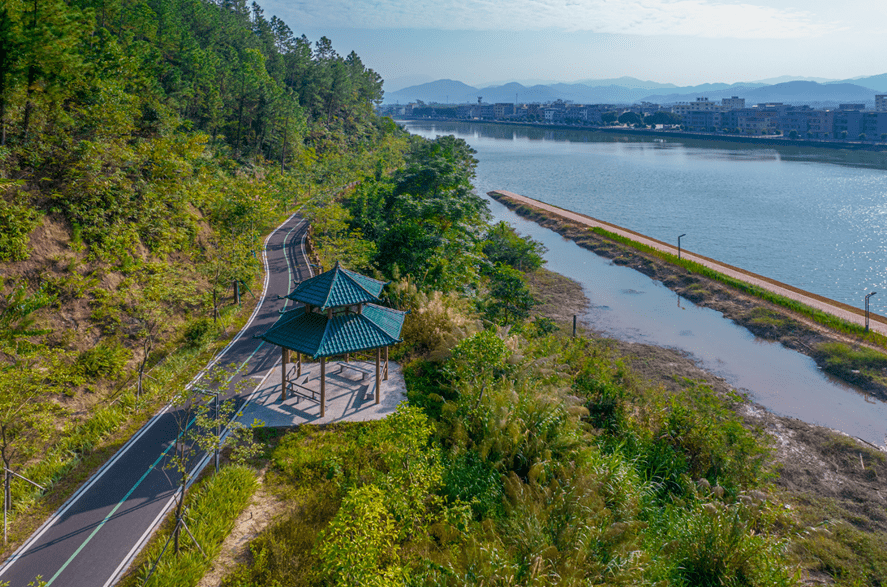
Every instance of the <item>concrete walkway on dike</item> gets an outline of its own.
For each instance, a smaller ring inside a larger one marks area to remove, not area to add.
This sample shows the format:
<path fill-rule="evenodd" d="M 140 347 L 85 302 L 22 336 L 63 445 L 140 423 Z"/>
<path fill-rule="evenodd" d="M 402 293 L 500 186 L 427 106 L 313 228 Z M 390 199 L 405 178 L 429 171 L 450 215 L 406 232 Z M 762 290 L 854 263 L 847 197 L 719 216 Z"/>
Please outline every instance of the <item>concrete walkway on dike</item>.
<path fill-rule="evenodd" d="M 854 307 L 789 285 L 688 251 L 681 247 L 681 258 L 698 263 L 725 275 L 745 282 L 856 324 L 865 326 L 865 316 L 864 311 Z M 678 251 L 676 246 L 592 217 L 587 215 L 571 211 L 527 197 L 503 190 L 493 190 L 490 195 L 498 194 L 513 201 L 544 212 L 555 215 L 572 222 L 589 227 L 597 227 L 647 246 L 676 256 Z M 887 335 L 887 318 L 870 312 L 870 330 Z"/>
<path fill-rule="evenodd" d="M 239 421 L 246 425 L 252 424 L 256 419 L 262 421 L 265 426 L 279 428 L 297 426 L 303 424 L 324 424 L 347 421 L 365 421 L 382 419 L 394 412 L 398 404 L 406 400 L 406 389 L 401 369 L 397 363 L 390 362 L 388 380 L 381 379 L 380 403 L 376 405 L 374 394 L 376 383 L 374 362 L 356 361 L 346 363 L 331 360 L 326 366 L 326 407 L 324 416 L 320 417 L 320 363 L 302 363 L 302 376 L 295 378 L 295 364 L 288 364 L 289 382 L 288 399 L 281 401 L 281 369 L 279 363 L 269 371 L 253 376 L 261 379 L 262 383 L 242 411 Z"/>

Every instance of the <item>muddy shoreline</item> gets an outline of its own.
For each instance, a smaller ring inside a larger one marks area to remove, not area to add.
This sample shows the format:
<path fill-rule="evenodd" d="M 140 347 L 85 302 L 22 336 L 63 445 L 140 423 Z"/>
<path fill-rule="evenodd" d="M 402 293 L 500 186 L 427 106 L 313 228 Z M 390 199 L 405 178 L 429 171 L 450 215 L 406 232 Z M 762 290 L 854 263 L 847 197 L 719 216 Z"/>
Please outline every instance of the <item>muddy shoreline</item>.
<path fill-rule="evenodd" d="M 855 349 L 866 347 L 872 348 L 850 335 L 834 332 L 791 310 L 739 291 L 731 287 L 602 236 L 577 223 L 563 217 L 517 202 L 499 192 L 489 192 L 489 196 L 521 216 L 555 232 L 588 250 L 617 264 L 628 266 L 661 283 L 674 292 L 698 305 L 716 310 L 761 339 L 779 342 L 784 346 L 812 358 L 823 371 L 862 390 L 874 398 L 887 402 L 887 380 L 854 369 L 845 364 L 828 360 L 828 354 L 822 350 L 823 343 L 841 343 Z"/>

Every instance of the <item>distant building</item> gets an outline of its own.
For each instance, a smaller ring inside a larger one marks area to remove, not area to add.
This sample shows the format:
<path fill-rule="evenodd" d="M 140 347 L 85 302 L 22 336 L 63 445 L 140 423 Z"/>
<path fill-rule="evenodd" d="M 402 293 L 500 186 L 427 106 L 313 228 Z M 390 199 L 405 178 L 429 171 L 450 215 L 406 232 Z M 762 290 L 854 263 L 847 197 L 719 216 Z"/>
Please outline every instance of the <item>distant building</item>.
<path fill-rule="evenodd" d="M 832 138 L 834 123 L 834 112 L 827 110 L 815 110 L 808 107 L 803 107 L 789 110 L 779 117 L 777 124 L 783 135 L 788 136 L 794 131 L 798 138 L 804 138 L 827 139 Z"/>
<path fill-rule="evenodd" d="M 588 109 L 582 106 L 578 105 L 569 105 L 564 111 L 564 118 L 568 120 L 575 120 L 588 121 Z"/>
<path fill-rule="evenodd" d="M 723 98 L 721 102 L 724 109 L 729 110 L 734 110 L 741 109 L 745 108 L 745 99 L 735 96 L 730 97 L 732 98 Z"/>
<path fill-rule="evenodd" d="M 857 104 L 839 104 L 838 110 L 849 111 L 860 111 L 865 110 L 865 104 L 859 103 Z"/>
<path fill-rule="evenodd" d="M 713 131 L 722 128 L 722 119 L 723 113 L 710 111 L 692 111 L 683 116 L 683 124 L 686 129 L 698 131 Z"/>
<path fill-rule="evenodd" d="M 723 105 L 711 101 L 705 97 L 698 97 L 695 101 L 675 104 L 672 108 L 672 112 L 686 118 L 690 112 L 707 112 L 722 111 L 725 109 Z"/>
<path fill-rule="evenodd" d="M 494 106 L 494 110 L 495 118 L 499 119 L 507 117 L 513 116 L 515 112 L 515 105 L 511 103 L 496 103 Z"/>
<path fill-rule="evenodd" d="M 873 140 L 882 141 L 881 136 L 887 134 L 887 111 L 878 111 L 874 112 L 863 112 L 861 132 L 865 134 L 867 140 Z"/>
<path fill-rule="evenodd" d="M 875 95 L 875 111 L 887 111 L 887 95 Z"/>
<path fill-rule="evenodd" d="M 834 138 L 839 139 L 844 138 L 852 140 L 856 140 L 858 136 L 863 131 L 863 113 L 858 109 L 845 109 L 843 107 L 834 113 Z"/>
<path fill-rule="evenodd" d="M 753 107 L 760 111 L 766 111 L 777 116 L 781 116 L 785 114 L 791 107 L 783 103 L 764 103 L 760 104 L 757 104 Z"/>
<path fill-rule="evenodd" d="M 778 129 L 778 114 L 773 110 L 769 110 L 758 108 L 745 108 L 743 109 L 732 110 L 722 113 L 721 120 L 721 124 L 725 128 L 742 133 L 755 135 L 768 134 L 773 131 Z"/>

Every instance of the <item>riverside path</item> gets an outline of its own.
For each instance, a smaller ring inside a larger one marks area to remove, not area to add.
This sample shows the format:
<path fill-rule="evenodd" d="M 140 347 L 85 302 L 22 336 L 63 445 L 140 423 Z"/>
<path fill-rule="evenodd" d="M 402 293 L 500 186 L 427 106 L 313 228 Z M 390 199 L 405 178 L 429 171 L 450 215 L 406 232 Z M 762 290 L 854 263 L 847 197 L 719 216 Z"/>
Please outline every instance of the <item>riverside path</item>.
<path fill-rule="evenodd" d="M 172 406 L 166 406 L 147 423 L 0 567 L 0 583 L 9 582 L 10 587 L 25 587 L 39 575 L 48 586 L 81 587 L 109 587 L 117 582 L 164 516 L 173 506 L 179 477 L 163 467 L 171 455 L 178 428 Z M 308 224 L 295 213 L 266 238 L 264 251 L 265 279 L 262 295 L 252 316 L 245 326 L 207 368 L 215 364 L 234 364 L 245 367 L 232 383 L 241 378 L 254 378 L 255 383 L 236 399 L 239 411 L 249 400 L 249 394 L 262 383 L 255 377 L 272 369 L 280 355 L 279 349 L 251 337 L 273 325 L 287 301 L 276 298 L 291 291 L 291 284 L 312 276 L 303 246 Z M 198 472 L 209 460 L 209 455 L 199 455 L 194 459 L 193 472 Z"/>

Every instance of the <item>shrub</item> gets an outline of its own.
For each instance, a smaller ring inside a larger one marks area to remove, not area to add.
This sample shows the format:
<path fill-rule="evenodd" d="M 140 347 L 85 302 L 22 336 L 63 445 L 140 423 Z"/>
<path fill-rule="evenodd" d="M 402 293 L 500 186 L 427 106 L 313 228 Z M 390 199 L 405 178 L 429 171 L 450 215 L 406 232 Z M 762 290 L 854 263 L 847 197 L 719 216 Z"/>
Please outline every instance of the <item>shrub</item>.
<path fill-rule="evenodd" d="M 40 222 L 41 216 L 39 212 L 25 203 L 11 203 L 0 197 L 0 262 L 25 260 L 28 256 L 29 235 Z"/>
<path fill-rule="evenodd" d="M 367 485 L 349 493 L 343 501 L 341 507 L 329 526 L 321 535 L 317 551 L 320 563 L 319 574 L 322 580 L 341 587 L 382 587 L 402 585 L 404 576 L 402 567 L 395 548 L 396 527 L 394 519 L 385 506 L 389 496 L 376 485 Z"/>
<path fill-rule="evenodd" d="M 696 502 L 689 510 L 668 506 L 662 511 L 666 526 L 666 535 L 662 536 L 667 556 L 657 563 L 667 567 L 666 576 L 673 584 L 701 586 L 752 586 L 756 585 L 785 586 L 796 584 L 784 566 L 785 543 L 755 532 L 763 512 L 759 505 L 751 506 L 740 503 L 726 504 L 715 500 L 709 503 Z"/>
<path fill-rule="evenodd" d="M 468 450 L 446 459 L 443 487 L 443 494 L 451 504 L 462 502 L 469 504 L 476 519 L 483 519 L 493 517 L 499 517 L 502 513 L 503 488 L 499 473 L 473 450 Z"/>
<path fill-rule="evenodd" d="M 209 339 L 215 331 L 215 327 L 212 320 L 207 317 L 203 317 L 191 322 L 188 326 L 183 336 L 185 343 L 188 347 L 194 348 L 199 347 Z"/>
<path fill-rule="evenodd" d="M 462 339 L 480 330 L 480 324 L 471 311 L 467 302 L 454 293 L 445 293 L 434 291 L 430 293 L 422 292 L 407 280 L 401 280 L 390 287 L 389 297 L 396 306 L 410 311 L 405 320 L 401 335 L 408 348 L 418 353 L 429 353 L 434 358 L 442 358 L 448 355 L 450 350 Z"/>
<path fill-rule="evenodd" d="M 131 352 L 121 345 L 111 342 L 102 341 L 94 347 L 83 351 L 78 357 L 76 362 L 78 372 L 82 375 L 93 380 L 113 377 L 119 374 L 131 356 Z"/>

